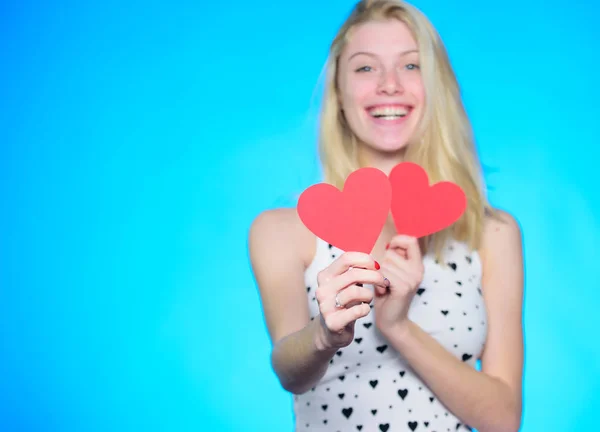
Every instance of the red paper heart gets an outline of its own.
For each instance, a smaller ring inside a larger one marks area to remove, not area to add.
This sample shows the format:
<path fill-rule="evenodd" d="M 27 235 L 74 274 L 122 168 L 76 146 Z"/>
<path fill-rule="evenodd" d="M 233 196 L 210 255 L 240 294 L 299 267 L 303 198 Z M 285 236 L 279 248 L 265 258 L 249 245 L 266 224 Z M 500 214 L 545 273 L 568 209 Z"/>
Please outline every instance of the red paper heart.
<path fill-rule="evenodd" d="M 367 253 L 371 252 L 380 234 L 390 209 L 391 195 L 391 186 L 387 177 L 382 171 L 374 168 L 361 168 L 350 174 L 346 180 L 342 191 L 331 185 L 323 183 L 311 186 L 302 193 L 298 201 L 297 210 L 300 218 L 306 227 L 318 237 L 344 251 L 353 251 Z"/>
<path fill-rule="evenodd" d="M 391 210 L 397 233 L 412 236 L 418 238 L 438 232 L 450 226 L 459 219 L 466 209 L 467 201 L 463 190 L 457 185 L 451 182 L 439 182 L 430 186 L 427 174 L 423 168 L 414 163 L 406 162 L 396 165 L 392 170 L 389 177 L 392 188 L 392 195 Z"/>

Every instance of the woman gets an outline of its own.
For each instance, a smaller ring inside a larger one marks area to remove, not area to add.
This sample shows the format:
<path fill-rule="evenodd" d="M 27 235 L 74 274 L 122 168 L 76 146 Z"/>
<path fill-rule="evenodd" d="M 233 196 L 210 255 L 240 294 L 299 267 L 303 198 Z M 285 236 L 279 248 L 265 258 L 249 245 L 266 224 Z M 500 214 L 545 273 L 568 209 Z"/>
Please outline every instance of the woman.
<path fill-rule="evenodd" d="M 294 395 L 296 431 L 425 431 L 440 432 L 476 429 L 482 432 L 516 431 L 520 428 L 523 354 L 522 319 L 523 267 L 520 227 L 509 213 L 491 208 L 487 203 L 470 127 L 444 46 L 430 23 L 417 9 L 399 0 L 359 1 L 331 45 L 326 91 L 322 111 L 320 146 L 326 181 L 341 188 L 348 174 L 362 166 L 376 167 L 387 173 L 401 161 L 414 161 L 427 170 L 431 181 L 449 180 L 459 185 L 469 198 L 466 214 L 449 229 L 421 240 L 395 234 L 391 215 L 371 255 L 349 251 L 344 253 L 314 236 L 301 222 L 294 208 L 265 211 L 252 223 L 249 238 L 251 260 L 273 346 L 272 365 L 283 387 Z M 480 358 L 481 370 L 474 368 Z"/>

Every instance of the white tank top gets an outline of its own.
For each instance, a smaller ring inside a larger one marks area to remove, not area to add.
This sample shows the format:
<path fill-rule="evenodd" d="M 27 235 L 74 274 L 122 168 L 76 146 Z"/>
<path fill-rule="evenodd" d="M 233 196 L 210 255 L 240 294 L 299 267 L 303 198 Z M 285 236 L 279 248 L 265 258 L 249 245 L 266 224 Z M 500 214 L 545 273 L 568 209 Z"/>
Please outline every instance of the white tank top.
<path fill-rule="evenodd" d="M 339 350 L 331 361 L 326 374 L 314 388 L 303 394 L 294 396 L 295 432 L 329 431 L 336 432 L 362 431 L 371 432 L 425 431 L 430 432 L 451 432 L 471 429 L 445 407 L 399 354 L 384 338 L 374 325 L 374 308 L 370 314 L 356 322 L 354 342 Z M 431 253 L 424 257 L 424 278 L 410 306 L 409 318 L 434 338 L 460 360 L 474 367 L 483 350 L 487 332 L 487 316 L 481 289 L 481 262 L 478 252 L 469 250 L 465 243 L 451 242 L 445 250 L 444 257 L 447 267 L 439 265 Z M 304 274 L 311 320 L 319 314 L 315 293 L 318 273 L 343 253 L 322 240 L 317 238 L 316 255 Z"/>

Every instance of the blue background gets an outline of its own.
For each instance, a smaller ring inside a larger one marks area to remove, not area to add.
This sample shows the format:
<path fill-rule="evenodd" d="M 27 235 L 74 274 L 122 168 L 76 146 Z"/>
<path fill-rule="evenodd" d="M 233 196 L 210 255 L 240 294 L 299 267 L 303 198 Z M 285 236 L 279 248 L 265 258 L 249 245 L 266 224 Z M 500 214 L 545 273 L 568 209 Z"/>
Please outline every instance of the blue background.
<path fill-rule="evenodd" d="M 291 206 L 303 189 L 320 180 L 315 141 L 321 72 L 330 40 L 352 6 L 352 1 L 257 2 L 107 1 L 99 2 L 2 2 L 0 9 L 0 189 L 2 204 L 0 238 L 0 431 L 292 431 L 291 397 L 280 389 L 269 363 L 270 346 L 247 256 L 247 230 L 253 218 L 266 207 Z M 447 44 L 474 125 L 493 204 L 514 214 L 523 226 L 526 261 L 526 354 L 524 432 L 593 430 L 600 403 L 600 380 L 598 248 L 600 237 L 600 202 L 596 196 L 598 153 L 598 7 L 592 3 L 527 0 L 514 7 L 477 1 L 418 0 L 414 2 L 431 18 Z"/>

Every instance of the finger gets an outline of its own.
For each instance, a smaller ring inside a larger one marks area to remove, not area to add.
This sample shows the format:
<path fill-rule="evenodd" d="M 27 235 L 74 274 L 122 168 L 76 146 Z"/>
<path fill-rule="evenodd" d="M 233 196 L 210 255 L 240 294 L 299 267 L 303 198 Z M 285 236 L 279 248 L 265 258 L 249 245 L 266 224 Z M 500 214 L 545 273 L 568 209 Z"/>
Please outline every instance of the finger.
<path fill-rule="evenodd" d="M 320 285 L 317 289 L 315 295 L 318 303 L 322 312 L 329 309 L 328 304 L 333 302 L 330 300 L 334 298 L 336 294 L 352 286 L 359 288 L 358 285 L 371 284 L 375 286 L 380 285 L 385 285 L 387 283 L 383 275 L 380 271 L 360 269 L 361 268 L 352 268 L 346 272 L 331 279 L 328 283 Z M 371 292 L 368 288 L 359 287 L 365 290 Z"/>
<path fill-rule="evenodd" d="M 348 325 L 361 318 L 369 314 L 371 309 L 368 303 L 362 303 L 347 309 L 340 309 L 335 313 L 330 314 L 324 318 L 327 328 L 333 332 L 342 332 Z"/>
<path fill-rule="evenodd" d="M 410 280 L 410 275 L 405 268 L 400 267 L 386 263 L 382 269 L 382 272 L 389 278 L 391 287 L 394 287 L 400 284 L 407 284 Z"/>
<path fill-rule="evenodd" d="M 375 295 L 381 296 L 386 294 L 389 290 L 391 284 L 388 278 L 384 276 L 385 286 L 377 285 L 374 287 L 374 291 Z"/>
<path fill-rule="evenodd" d="M 368 254 L 357 252 L 345 252 L 326 268 L 318 274 L 319 284 L 328 282 L 333 278 L 346 272 L 351 268 L 361 268 L 365 269 L 378 270 L 379 264 Z"/>
<path fill-rule="evenodd" d="M 405 269 L 409 269 L 413 264 L 399 253 L 398 254 L 399 249 L 390 249 L 385 253 L 383 261 L 384 266 L 386 264 L 392 264 L 397 267 Z"/>
<path fill-rule="evenodd" d="M 391 283 L 390 288 L 390 292 L 399 292 L 405 294 L 407 290 L 413 290 L 420 284 L 419 276 L 415 274 L 410 269 L 398 267 L 387 263 L 382 268 L 382 272 L 388 277 Z"/>
<path fill-rule="evenodd" d="M 411 261 L 404 258 L 400 256 L 393 251 L 387 251 L 385 257 L 383 261 L 385 267 L 390 265 L 395 268 L 403 270 L 403 274 L 406 274 L 411 285 L 416 283 L 420 283 L 423 277 L 424 268 L 422 260 L 418 261 Z"/>
<path fill-rule="evenodd" d="M 395 235 L 390 242 L 390 249 L 398 248 L 406 251 L 407 259 L 410 261 L 419 261 L 422 259 L 421 252 L 418 240 L 416 237 L 414 237 L 403 235 Z"/>
<path fill-rule="evenodd" d="M 365 302 L 369 303 L 372 301 L 373 295 L 372 290 L 356 285 L 352 285 L 339 292 L 335 292 L 319 302 L 319 306 L 321 314 L 327 316 L 327 315 L 338 311 L 343 308 L 349 308 L 357 304 Z M 336 298 L 339 303 L 336 302 Z"/>
<path fill-rule="evenodd" d="M 356 304 L 361 303 L 370 303 L 373 299 L 373 291 L 369 289 L 356 285 L 352 285 L 337 293 L 338 300 L 342 307 L 349 308 Z M 335 297 L 333 303 L 335 308 Z"/>
<path fill-rule="evenodd" d="M 345 273 L 337 277 L 331 281 L 331 285 L 332 289 L 338 292 L 351 285 L 356 284 L 368 284 L 384 286 L 386 285 L 384 275 L 379 271 L 356 268 L 352 268 Z"/>
<path fill-rule="evenodd" d="M 405 249 L 398 247 L 391 247 L 390 244 L 387 244 L 385 249 L 388 250 L 392 251 L 396 253 L 405 259 L 407 259 L 407 253 Z"/>

